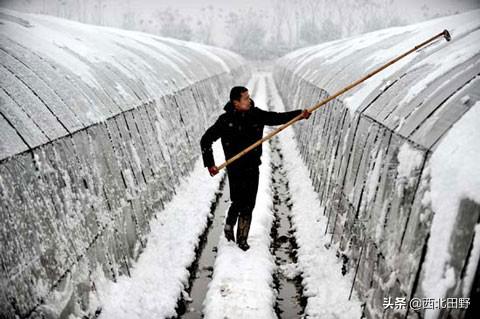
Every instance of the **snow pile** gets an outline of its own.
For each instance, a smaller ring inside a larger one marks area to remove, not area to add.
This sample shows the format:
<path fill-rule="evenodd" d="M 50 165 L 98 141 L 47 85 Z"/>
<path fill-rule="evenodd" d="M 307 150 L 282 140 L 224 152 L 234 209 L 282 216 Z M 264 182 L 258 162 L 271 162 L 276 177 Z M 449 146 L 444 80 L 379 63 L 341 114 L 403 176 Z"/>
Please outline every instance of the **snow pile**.
<path fill-rule="evenodd" d="M 99 269 L 92 275 L 102 310 L 100 318 L 124 319 L 145 318 L 163 318 L 176 315 L 175 308 L 190 274 L 186 269 L 195 260 L 195 249 L 198 244 L 198 238 L 204 231 L 206 226 L 211 204 L 225 171 L 212 178 L 205 169 L 200 157 L 191 174 L 183 178 L 177 189 L 177 194 L 165 207 L 150 224 L 151 230 L 146 247 L 130 270 L 131 276 L 120 276 L 115 283 L 104 277 L 103 271 Z M 216 141 L 213 145 L 214 156 L 219 160 L 224 160 L 220 142 Z"/>
<path fill-rule="evenodd" d="M 459 217 L 459 206 L 462 199 L 470 199 L 480 205 L 480 171 L 478 167 L 478 161 L 480 157 L 480 102 L 477 103 L 452 127 L 440 142 L 431 157 L 430 163 L 431 177 L 431 203 L 434 214 L 431 226 L 431 233 L 428 244 L 424 267 L 425 276 L 422 285 L 425 295 L 431 298 L 445 297 L 447 291 L 455 285 L 458 274 L 450 263 L 452 248 L 450 244 Z M 476 230 L 474 250 L 472 256 L 478 256 L 480 247 L 478 245 L 478 232 Z M 439 308 L 427 311 L 427 318 L 436 318 Z M 470 276 L 464 280 L 471 280 L 465 284 L 470 287 L 474 277 Z"/>
<path fill-rule="evenodd" d="M 330 236 L 324 235 L 327 222 L 315 191 L 311 183 L 308 170 L 299 154 L 292 126 L 279 133 L 279 138 L 284 156 L 285 163 L 293 204 L 291 213 L 293 226 L 296 230 L 295 235 L 298 246 L 297 256 L 299 269 L 302 273 L 304 290 L 304 295 L 308 298 L 305 313 L 310 318 L 360 318 L 362 313 L 361 302 L 354 290 L 350 301 L 348 299 L 353 280 L 353 273 L 347 273 L 344 277 L 341 272 L 342 263 L 336 256 L 334 247 L 328 249 L 324 246 L 330 243 Z M 285 111 L 283 103 L 275 87 L 272 104 L 278 107 L 273 111 Z M 269 77 L 269 81 L 273 84 L 273 78 Z"/>
<path fill-rule="evenodd" d="M 252 218 L 248 241 L 250 249 L 246 251 L 241 250 L 235 243 L 227 241 L 222 233 L 218 246 L 218 251 L 214 266 L 213 276 L 208 289 L 204 303 L 204 316 L 209 319 L 218 318 L 277 318 L 274 311 L 275 295 L 272 287 L 273 283 L 272 275 L 275 269 L 275 262 L 270 252 L 270 244 L 271 240 L 270 233 L 274 218 L 274 214 L 271 210 L 272 204 L 272 197 L 270 187 L 271 174 L 270 161 L 270 149 L 268 143 L 264 143 L 260 169 L 259 184 L 255 207 L 252 214 Z M 260 81 L 254 92 L 254 99 L 258 105 L 266 104 L 265 89 L 265 81 Z M 258 77 L 253 77 L 246 87 L 251 88 L 254 82 L 258 81 Z"/>
<path fill-rule="evenodd" d="M 301 274 L 301 272 L 299 268 L 297 263 L 287 263 L 289 264 L 284 264 L 279 266 L 279 269 L 282 275 L 288 279 L 292 280 L 296 277 Z"/>

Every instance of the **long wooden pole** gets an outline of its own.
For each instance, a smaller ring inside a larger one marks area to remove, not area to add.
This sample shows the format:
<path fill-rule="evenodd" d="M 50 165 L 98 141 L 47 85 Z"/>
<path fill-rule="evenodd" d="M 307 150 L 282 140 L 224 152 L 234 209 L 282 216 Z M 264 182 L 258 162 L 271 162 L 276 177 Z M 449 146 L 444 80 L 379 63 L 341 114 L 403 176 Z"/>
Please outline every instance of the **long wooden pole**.
<path fill-rule="evenodd" d="M 442 36 L 444 36 L 447 41 L 451 41 L 451 37 L 447 29 L 438 34 L 423 42 L 406 52 L 397 57 L 371 72 L 365 76 L 355 81 L 349 85 L 322 101 L 311 107 L 306 109 L 310 112 L 313 112 L 321 106 L 324 105 L 352 88 L 376 74 L 411 53 L 415 51 L 436 39 Z M 261 139 L 257 141 L 234 156 L 227 160 L 218 167 L 218 171 L 230 164 L 244 155 L 265 141 L 271 138 L 278 133 L 299 120 L 303 118 L 303 114 L 300 114 L 294 118 L 268 134 Z"/>

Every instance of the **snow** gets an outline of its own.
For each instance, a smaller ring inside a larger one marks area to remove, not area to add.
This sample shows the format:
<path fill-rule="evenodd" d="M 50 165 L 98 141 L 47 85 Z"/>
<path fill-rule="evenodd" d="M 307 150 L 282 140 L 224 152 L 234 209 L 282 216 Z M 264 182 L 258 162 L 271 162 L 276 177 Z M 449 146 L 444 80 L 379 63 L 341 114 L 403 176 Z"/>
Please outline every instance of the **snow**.
<path fill-rule="evenodd" d="M 131 200 L 136 197 L 134 195 L 132 192 L 134 192 L 136 188 L 135 183 L 135 178 L 134 178 L 132 170 L 129 168 L 127 168 L 122 171 L 122 175 L 124 179 L 127 186 L 127 189 L 125 197 L 126 200 Z"/>
<path fill-rule="evenodd" d="M 26 13 L 0 8 L 2 15 L 0 32 L 1 46 L 7 48 L 7 54 L 17 46 L 22 47 L 25 53 L 19 51 L 17 58 L 29 69 L 42 77 L 47 87 L 54 88 L 58 85 L 37 71 L 45 69 L 52 70 L 64 80 L 60 88 L 69 87 L 73 90 L 62 94 L 77 94 L 83 97 L 84 102 L 71 105 L 73 118 L 76 112 L 84 113 L 81 118 L 87 119 L 86 126 L 104 121 L 114 115 L 126 110 L 132 109 L 145 102 L 161 98 L 210 77 L 230 72 L 246 62 L 242 57 L 227 50 L 206 45 L 161 37 L 146 33 L 80 23 L 75 21 L 40 14 Z M 8 18 L 9 15 L 27 21 L 30 26 L 26 27 Z M 46 128 L 58 125 L 56 118 L 52 116 L 54 123 L 47 123 Z M 32 119 L 43 119 L 46 115 L 41 112 Z M 64 133 L 53 134 L 52 138 L 62 137 Z M 36 59 L 40 59 L 42 64 L 33 66 Z M 84 98 L 94 96 L 99 101 Z M 14 88 L 22 86 L 19 84 L 13 83 Z M 78 86 L 79 80 L 84 86 Z"/>
<path fill-rule="evenodd" d="M 140 158 L 138 154 L 134 145 L 134 143 L 132 139 L 129 143 L 133 158 L 136 165 L 140 171 L 142 171 L 142 167 Z"/>
<path fill-rule="evenodd" d="M 434 214 L 431 226 L 431 233 L 428 243 L 424 266 L 424 279 L 422 283 L 422 287 L 425 295 L 431 298 L 445 297 L 446 293 L 455 283 L 454 270 L 450 263 L 451 258 L 449 244 L 458 218 L 460 201 L 466 197 L 480 204 L 480 171 L 478 167 L 478 160 L 480 156 L 480 129 L 478 125 L 480 121 L 480 101 L 477 101 L 473 107 L 461 118 L 454 125 L 442 139 L 432 155 L 430 161 L 431 183 L 431 203 Z M 426 318 L 436 318 L 439 309 L 431 309 L 426 312 Z"/>
<path fill-rule="evenodd" d="M 271 209 L 271 197 L 269 185 L 270 176 L 269 155 L 269 148 L 265 143 L 262 158 L 263 163 L 260 169 L 260 181 L 256 204 L 252 217 L 252 222 L 248 239 L 250 249 L 246 251 L 241 250 L 232 242 L 227 242 L 222 233 L 218 247 L 218 254 L 215 261 L 213 277 L 210 283 L 204 303 L 204 310 L 205 318 L 225 318 L 225 314 L 229 318 L 276 318 L 274 310 L 275 295 L 272 288 L 273 280 L 272 274 L 275 269 L 275 263 L 269 249 L 270 245 L 270 230 L 274 217 Z"/>
<path fill-rule="evenodd" d="M 231 70 L 229 66 L 221 59 L 218 56 L 218 55 L 212 53 L 209 49 L 209 48 L 204 45 L 195 42 L 191 42 L 190 44 L 189 42 L 189 46 L 196 49 L 209 56 L 211 59 L 216 61 L 221 65 L 225 72 L 230 72 Z"/>
<path fill-rule="evenodd" d="M 310 180 L 307 168 L 303 162 L 297 149 L 291 126 L 279 134 L 293 202 L 292 211 L 292 221 L 296 230 L 296 240 L 299 247 L 297 253 L 298 263 L 279 265 L 280 271 L 288 278 L 293 278 L 299 274 L 303 275 L 304 293 L 308 299 L 305 311 L 312 318 L 329 317 L 348 318 L 361 317 L 361 303 L 354 291 L 350 302 L 348 298 L 353 277 L 350 272 L 344 277 L 341 273 L 342 264 L 336 256 L 334 249 L 325 249 L 325 244 L 329 243 L 329 237 L 323 235 L 327 219 L 322 215 L 319 201 L 311 183 L 304 183 Z M 215 262 L 213 275 L 204 304 L 205 318 L 276 318 L 273 308 L 276 296 L 272 289 L 272 274 L 275 269 L 275 263 L 269 249 L 271 240 L 270 231 L 273 221 L 271 191 L 269 186 L 270 176 L 270 151 L 268 143 L 264 143 L 260 171 L 260 182 L 256 205 L 254 209 L 249 239 L 251 248 L 245 252 L 226 240 L 222 233 L 218 247 L 218 254 Z M 267 82 L 274 83 L 271 73 L 259 73 L 253 77 L 253 81 L 258 81 L 254 99 L 258 105 L 267 103 L 266 87 Z M 275 111 L 286 111 L 276 89 L 274 89 L 272 96 L 268 96 L 276 107 Z"/>
<path fill-rule="evenodd" d="M 120 83 L 115 83 L 115 87 L 117 91 L 120 95 L 121 96 L 125 99 L 128 99 L 130 97 L 126 90 L 124 88 Z"/>
<path fill-rule="evenodd" d="M 476 271 L 477 270 L 480 258 L 480 224 L 476 224 L 474 231 L 474 237 L 472 249 L 468 264 L 466 269 L 465 276 L 463 279 L 463 283 L 464 283 L 462 292 L 464 296 L 469 296 L 472 289 Z"/>
<path fill-rule="evenodd" d="M 136 318 L 153 317 L 162 318 L 175 315 L 175 306 L 180 295 L 189 298 L 183 289 L 189 275 L 187 268 L 195 258 L 194 251 L 200 235 L 206 226 L 210 205 L 224 170 L 212 180 L 198 159 L 192 173 L 181 182 L 176 195 L 151 223 L 151 229 L 145 249 L 130 271 L 132 277 L 122 276 L 114 283 L 105 278 L 100 268 L 93 275 L 102 310 L 100 318 Z M 251 247 L 248 251 L 243 251 L 233 243 L 227 241 L 222 233 L 219 240 L 212 280 L 209 284 L 204 305 L 205 318 L 224 318 L 225 313 L 231 318 L 275 318 L 274 305 L 276 296 L 273 287 L 273 274 L 276 266 L 270 251 L 270 231 L 274 218 L 270 185 L 271 178 L 269 145 L 265 143 L 264 147 L 256 205 L 252 217 L 252 222 L 248 241 Z M 258 81 L 254 96 L 258 104 L 266 103 L 266 84 L 263 78 L 256 76 L 249 81 L 248 88 Z M 214 155 L 217 162 L 224 160 L 219 140 L 214 145 Z M 298 272 L 293 265 L 285 265 L 285 273 L 292 276 Z"/>
<path fill-rule="evenodd" d="M 428 66 L 431 71 L 412 86 L 400 104 L 407 104 L 436 79 L 473 56 L 479 53 L 480 31 L 480 9 L 459 14 L 430 20 L 406 26 L 394 27 L 380 30 L 320 44 L 289 53 L 280 59 L 280 63 L 287 65 L 294 73 L 333 94 L 341 88 L 357 80 L 435 35 L 446 29 L 450 32 L 452 39 L 449 43 L 442 37 L 423 48 L 406 56 L 350 90 L 340 97 L 351 112 L 357 111 L 368 96 L 375 91 L 383 90 L 394 74 L 403 68 L 402 73 L 410 72 L 418 68 Z M 338 71 L 334 64 L 343 64 L 342 72 Z M 339 78 L 346 83 L 339 83 Z M 361 53 L 362 59 L 357 58 Z M 389 43 L 388 47 L 383 43 Z"/>
<path fill-rule="evenodd" d="M 342 44 L 333 46 L 330 50 L 322 51 L 321 55 L 327 58 L 324 63 L 328 64 L 332 64 L 336 63 L 340 60 L 361 50 L 372 46 L 376 44 L 386 40 L 388 38 L 397 34 L 405 32 L 405 28 L 395 27 L 387 29 L 383 29 L 371 32 L 364 36 L 345 39 Z"/>
<path fill-rule="evenodd" d="M 279 268 L 282 274 L 287 278 L 291 280 L 295 278 L 297 276 L 301 274 L 300 270 L 297 263 L 287 263 L 289 264 L 280 265 Z"/>
<path fill-rule="evenodd" d="M 468 95 L 466 95 L 462 97 L 460 101 L 461 101 L 462 104 L 467 104 L 470 100 L 470 96 Z"/>
<path fill-rule="evenodd" d="M 422 161 L 423 157 L 423 152 L 412 147 L 408 141 L 406 141 L 400 146 L 399 151 L 397 156 L 398 162 L 397 170 L 399 178 L 404 178 L 408 177 L 413 169 L 418 168 Z"/>
<path fill-rule="evenodd" d="M 367 190 L 367 201 L 370 202 L 374 199 L 379 180 L 380 174 L 380 170 L 383 160 L 383 154 L 384 150 L 380 148 L 374 162 L 374 167 L 373 169 L 369 174 L 366 184 Z"/>
<path fill-rule="evenodd" d="M 73 290 L 75 282 L 72 280 L 70 272 L 66 276 L 65 284 L 62 291 L 53 291 L 48 297 L 46 303 L 39 306 L 39 308 L 53 318 L 57 318 L 61 317 L 64 310 L 68 305 L 71 300 L 71 294 L 65 293 Z M 36 285 L 35 289 L 39 291 L 45 292 L 45 293 L 49 291 L 50 287 L 49 283 L 45 281 L 40 279 L 35 282 Z"/>
<path fill-rule="evenodd" d="M 376 222 L 375 233 L 375 241 L 378 245 L 382 240 L 385 227 L 385 220 L 388 208 L 388 203 L 389 202 L 385 201 L 381 209 L 380 215 L 377 224 Z"/>
<path fill-rule="evenodd" d="M 406 95 L 399 103 L 399 105 L 407 104 L 436 79 L 445 74 L 450 70 L 459 65 L 467 61 L 479 53 L 480 31 L 476 31 L 455 41 L 455 45 L 444 44 L 441 49 L 435 52 L 408 68 L 407 72 L 410 72 L 423 66 L 428 64 L 431 71 L 424 77 L 420 81 L 416 81 L 413 86 L 411 86 Z M 459 35 L 453 33 L 452 38 Z M 436 94 L 435 90 L 431 95 Z"/>
<path fill-rule="evenodd" d="M 272 205 L 272 196 L 270 188 L 271 173 L 270 164 L 270 149 L 268 143 L 264 143 L 261 160 L 259 184 L 255 207 L 252 213 L 252 218 L 248 241 L 251 249 L 244 251 L 237 247 L 235 243 L 227 241 L 222 233 L 218 246 L 217 256 L 215 262 L 212 280 L 209 284 L 204 303 L 204 313 L 206 319 L 223 318 L 275 318 L 274 305 L 276 297 L 272 288 L 273 282 L 272 275 L 275 269 L 275 261 L 270 252 L 270 231 L 274 219 L 274 215 L 271 209 Z M 259 81 L 252 94 L 257 106 L 266 103 L 265 81 L 254 74 L 247 86 L 249 88 L 253 87 L 253 83 Z"/>
<path fill-rule="evenodd" d="M 413 171 L 419 169 L 423 161 L 423 151 L 416 149 L 410 145 L 410 142 L 406 141 L 399 147 L 399 152 L 397 156 L 398 161 L 397 172 L 397 177 L 400 182 L 398 186 L 401 187 L 403 183 L 410 187 L 412 186 L 416 179 L 412 174 Z"/>
<path fill-rule="evenodd" d="M 2 9 L 9 14 L 21 17 L 31 23 L 33 27 L 27 29 L 27 32 L 22 32 L 24 28 L 14 23 L 7 23 L 2 27 L 6 35 L 15 34 L 15 41 L 21 41 L 24 46 L 34 48 L 42 54 L 50 57 L 76 73 L 92 86 L 99 87 L 94 74 L 88 65 L 61 48 L 66 47 L 77 53 L 92 63 L 106 62 L 113 65 L 125 75 L 133 79 L 137 77 L 131 70 L 141 68 L 145 73 L 154 71 L 147 62 L 127 50 L 121 50 L 121 46 L 129 46 L 141 51 L 151 57 L 155 58 L 173 68 L 185 79 L 192 83 L 192 74 L 186 75 L 183 70 L 190 68 L 191 60 L 187 55 L 166 44 L 169 41 L 178 45 L 181 44 L 206 56 L 219 64 L 224 71 L 230 71 L 224 60 L 210 50 L 204 45 L 192 42 L 187 44 L 183 41 L 164 38 L 136 31 L 131 31 L 108 27 L 100 27 L 40 14 L 28 14 Z M 75 37 L 71 36 L 68 32 L 74 32 Z M 123 55 L 120 61 L 119 55 Z M 178 66 L 183 64 L 183 68 Z M 102 36 L 98 37 L 99 32 Z M 94 46 L 89 44 L 93 42 Z"/>
<path fill-rule="evenodd" d="M 308 170 L 299 153 L 293 129 L 290 125 L 278 135 L 283 153 L 293 204 L 291 213 L 293 226 L 296 230 L 295 234 L 298 247 L 297 255 L 298 265 L 303 277 L 304 295 L 308 298 L 305 313 L 311 318 L 360 318 L 362 313 L 361 302 L 356 292 L 352 292 L 351 300 L 347 300 L 353 280 L 353 273 L 347 273 L 344 277 L 341 273 L 342 263 L 336 256 L 334 247 L 327 249 L 325 245 L 330 244 L 330 235 L 324 235 L 327 221 L 317 195 L 310 180 Z M 275 111 L 285 111 L 284 105 L 275 87 L 272 98 L 272 104 L 276 106 Z M 274 83 L 273 78 L 269 75 L 269 83 Z"/>
<path fill-rule="evenodd" d="M 151 231 L 148 237 L 146 247 L 130 270 L 131 277 L 124 275 L 120 276 L 115 283 L 105 278 L 101 269 L 92 274 L 102 309 L 100 318 L 130 318 L 163 318 L 175 315 L 175 307 L 189 278 L 189 274 L 186 268 L 195 260 L 195 249 L 198 244 L 198 239 L 206 227 L 211 203 L 215 198 L 215 193 L 225 172 L 221 172 L 212 178 L 205 169 L 200 158 L 196 161 L 194 170 L 187 176 L 183 177 L 176 189 L 176 195 L 150 223 Z M 216 141 L 213 145 L 214 156 L 221 161 L 223 155 L 220 143 Z"/>

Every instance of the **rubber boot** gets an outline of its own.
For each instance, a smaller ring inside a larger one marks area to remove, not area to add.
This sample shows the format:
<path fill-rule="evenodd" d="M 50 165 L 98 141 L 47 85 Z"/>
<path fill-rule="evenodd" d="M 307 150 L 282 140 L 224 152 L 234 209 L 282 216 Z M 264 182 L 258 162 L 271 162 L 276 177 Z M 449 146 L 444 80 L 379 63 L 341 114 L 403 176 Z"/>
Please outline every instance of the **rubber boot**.
<path fill-rule="evenodd" d="M 248 245 L 247 240 L 250 227 L 251 219 L 251 215 L 246 216 L 242 215 L 240 215 L 238 220 L 237 235 L 237 243 L 239 247 L 240 248 L 245 251 L 249 249 L 250 246 Z"/>
<path fill-rule="evenodd" d="M 235 242 L 235 239 L 233 230 L 233 226 L 227 223 L 226 223 L 224 228 L 224 232 L 225 236 L 228 241 L 232 241 Z"/>

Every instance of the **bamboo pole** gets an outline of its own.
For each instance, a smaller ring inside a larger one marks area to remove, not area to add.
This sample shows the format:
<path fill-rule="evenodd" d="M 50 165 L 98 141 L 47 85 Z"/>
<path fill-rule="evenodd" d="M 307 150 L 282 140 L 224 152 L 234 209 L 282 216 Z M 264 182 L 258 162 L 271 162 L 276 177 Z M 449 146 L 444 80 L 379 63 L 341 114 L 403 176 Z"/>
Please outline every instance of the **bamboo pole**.
<path fill-rule="evenodd" d="M 404 53 L 371 72 L 365 76 L 355 81 L 349 85 L 330 96 L 322 101 L 307 109 L 309 112 L 313 112 L 323 105 L 336 98 L 342 94 L 366 80 L 399 60 L 422 47 L 440 37 L 444 36 L 447 41 L 451 40 L 450 34 L 447 29 L 430 38 Z M 265 141 L 271 138 L 286 128 L 299 120 L 303 118 L 303 114 L 300 114 L 294 118 L 281 126 L 243 150 L 223 163 L 217 167 L 218 171 L 230 164 L 244 155 Z"/>

